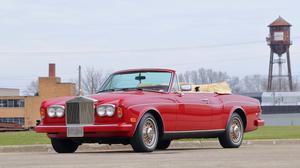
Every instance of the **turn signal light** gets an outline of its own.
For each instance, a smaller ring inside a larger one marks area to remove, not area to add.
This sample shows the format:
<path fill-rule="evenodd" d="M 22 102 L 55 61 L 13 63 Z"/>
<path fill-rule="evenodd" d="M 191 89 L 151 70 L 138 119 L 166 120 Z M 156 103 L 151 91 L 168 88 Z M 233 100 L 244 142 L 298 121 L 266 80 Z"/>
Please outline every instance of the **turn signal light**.
<path fill-rule="evenodd" d="M 137 119 L 136 121 L 136 118 L 130 118 L 130 122 L 135 123 L 136 123 Z"/>
<path fill-rule="evenodd" d="M 40 113 L 42 121 L 45 117 L 46 113 L 46 112 L 44 108 L 40 108 Z"/>
<path fill-rule="evenodd" d="M 124 117 L 123 116 L 123 111 L 121 107 L 118 107 L 117 110 L 117 114 L 118 118 Z"/>

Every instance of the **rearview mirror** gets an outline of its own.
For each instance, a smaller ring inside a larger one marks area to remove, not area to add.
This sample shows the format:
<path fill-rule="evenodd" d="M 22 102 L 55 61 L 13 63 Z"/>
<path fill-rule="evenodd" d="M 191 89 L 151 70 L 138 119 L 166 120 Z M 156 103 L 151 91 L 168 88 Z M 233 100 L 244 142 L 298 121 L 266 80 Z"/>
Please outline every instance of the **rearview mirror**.
<path fill-rule="evenodd" d="M 135 80 L 142 81 L 140 80 L 145 80 L 147 78 L 144 76 L 137 76 L 136 75 Z"/>
<path fill-rule="evenodd" d="M 190 85 L 181 85 L 181 91 L 192 91 L 192 86 Z"/>

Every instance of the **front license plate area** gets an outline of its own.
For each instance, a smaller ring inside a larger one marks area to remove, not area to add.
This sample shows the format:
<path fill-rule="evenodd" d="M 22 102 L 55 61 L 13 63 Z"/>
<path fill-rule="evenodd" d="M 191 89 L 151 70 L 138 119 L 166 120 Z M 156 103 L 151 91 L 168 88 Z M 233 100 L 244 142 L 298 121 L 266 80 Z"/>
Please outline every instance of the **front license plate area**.
<path fill-rule="evenodd" d="M 84 131 L 82 126 L 67 126 L 67 137 L 83 137 L 84 135 Z"/>

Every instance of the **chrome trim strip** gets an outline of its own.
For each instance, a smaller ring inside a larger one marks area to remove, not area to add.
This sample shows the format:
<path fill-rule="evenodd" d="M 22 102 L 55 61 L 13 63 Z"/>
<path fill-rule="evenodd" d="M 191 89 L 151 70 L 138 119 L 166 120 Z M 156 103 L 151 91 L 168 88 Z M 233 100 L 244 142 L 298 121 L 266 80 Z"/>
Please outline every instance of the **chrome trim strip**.
<path fill-rule="evenodd" d="M 94 125 L 87 125 L 73 124 L 69 124 L 67 125 L 52 125 L 46 126 L 48 125 L 36 126 L 39 127 L 65 127 L 65 128 L 69 126 L 77 127 L 75 126 L 82 127 L 86 127 L 84 126 L 93 127 L 108 127 L 112 126 L 116 127 L 114 126 L 127 127 L 132 127 L 132 125 L 130 124 L 120 124 L 122 125 L 116 124 L 110 124 Z"/>
<path fill-rule="evenodd" d="M 217 104 L 209 104 L 201 103 L 200 99 L 199 102 L 200 103 L 180 103 L 176 102 L 172 103 L 150 103 L 138 104 L 129 106 L 128 109 L 132 108 L 133 107 L 147 105 L 182 105 L 180 104 L 187 105 L 210 105 L 212 106 Z"/>
<path fill-rule="evenodd" d="M 95 102 L 99 101 L 95 99 L 90 97 L 84 96 L 77 96 L 80 97 L 90 100 L 94 102 Z"/>
<path fill-rule="evenodd" d="M 212 132 L 225 131 L 225 129 L 214 129 L 212 130 L 198 130 L 184 131 L 166 131 L 163 133 L 199 133 Z"/>
<path fill-rule="evenodd" d="M 244 103 L 248 104 L 257 105 L 257 104 L 253 102 L 241 101 L 230 101 L 223 103 L 217 104 L 213 104 L 207 103 L 209 104 L 203 103 L 201 103 L 201 99 L 199 99 L 199 103 L 195 102 L 196 103 L 181 103 L 177 102 L 171 103 L 150 103 L 138 104 L 129 106 L 128 109 L 131 108 L 138 106 L 149 105 L 175 105 L 173 104 L 179 105 L 183 104 L 184 105 L 206 105 L 215 106 L 228 104 L 233 103 Z"/>
<path fill-rule="evenodd" d="M 65 106 L 61 105 L 57 105 L 55 104 L 50 106 L 46 109 L 48 110 L 50 108 L 61 108 L 65 109 Z"/>

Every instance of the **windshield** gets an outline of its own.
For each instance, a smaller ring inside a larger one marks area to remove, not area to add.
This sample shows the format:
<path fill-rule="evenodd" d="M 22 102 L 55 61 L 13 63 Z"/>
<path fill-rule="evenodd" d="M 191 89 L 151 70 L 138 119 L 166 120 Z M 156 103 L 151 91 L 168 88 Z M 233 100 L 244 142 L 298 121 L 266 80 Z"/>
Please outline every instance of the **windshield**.
<path fill-rule="evenodd" d="M 131 73 L 126 73 L 114 74 L 105 82 L 100 91 L 100 92 L 107 91 L 127 90 L 130 89 L 149 90 L 161 92 L 168 92 L 170 86 L 171 78 L 172 74 L 169 72 L 129 72 Z"/>

